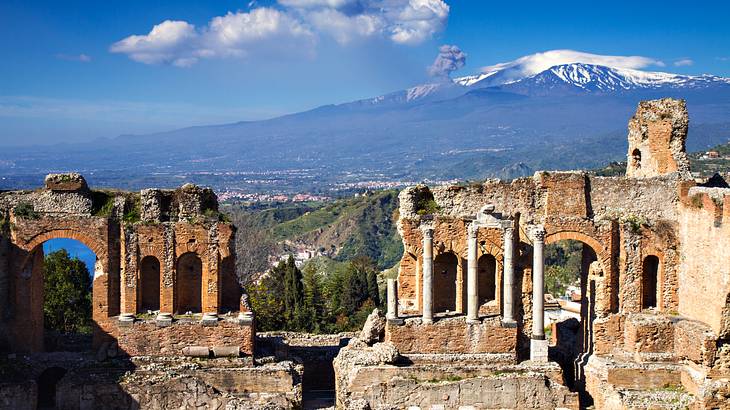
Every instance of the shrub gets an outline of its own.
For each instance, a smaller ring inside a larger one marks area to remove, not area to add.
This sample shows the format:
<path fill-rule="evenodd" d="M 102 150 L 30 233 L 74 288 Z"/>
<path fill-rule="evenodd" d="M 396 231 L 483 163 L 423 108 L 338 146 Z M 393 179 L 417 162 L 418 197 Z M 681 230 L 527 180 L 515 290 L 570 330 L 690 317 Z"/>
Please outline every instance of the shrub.
<path fill-rule="evenodd" d="M 33 205 L 27 202 L 19 202 L 14 208 L 14 212 L 15 216 L 27 219 L 38 219 L 40 216 L 34 209 Z"/>

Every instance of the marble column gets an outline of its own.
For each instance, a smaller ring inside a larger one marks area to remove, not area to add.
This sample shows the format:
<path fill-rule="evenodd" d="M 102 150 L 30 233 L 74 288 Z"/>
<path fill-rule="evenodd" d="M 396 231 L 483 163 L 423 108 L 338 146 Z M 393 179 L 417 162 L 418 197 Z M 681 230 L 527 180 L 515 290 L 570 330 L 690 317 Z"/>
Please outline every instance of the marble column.
<path fill-rule="evenodd" d="M 433 232 L 434 234 L 433 228 L 429 227 L 422 228 L 423 236 L 423 270 L 422 268 L 423 276 L 422 312 L 422 322 L 428 324 L 433 323 Z"/>
<path fill-rule="evenodd" d="M 514 317 L 514 295 L 515 291 L 514 278 L 514 230 L 512 226 L 504 228 L 503 259 L 503 317 L 502 322 L 504 327 L 516 327 L 516 321 Z"/>
<path fill-rule="evenodd" d="M 475 222 L 472 222 L 468 227 L 468 262 L 467 285 L 467 322 L 478 322 L 478 311 L 479 307 L 478 300 L 478 277 L 477 238 L 478 228 Z"/>
<path fill-rule="evenodd" d="M 544 246 L 545 230 L 540 224 L 532 230 L 533 242 L 533 292 L 532 325 L 531 356 L 532 361 L 546 362 L 548 347 L 545 338 L 544 325 Z"/>
<path fill-rule="evenodd" d="M 387 310 L 386 319 L 391 320 L 398 318 L 397 301 L 397 279 L 387 279 Z"/>

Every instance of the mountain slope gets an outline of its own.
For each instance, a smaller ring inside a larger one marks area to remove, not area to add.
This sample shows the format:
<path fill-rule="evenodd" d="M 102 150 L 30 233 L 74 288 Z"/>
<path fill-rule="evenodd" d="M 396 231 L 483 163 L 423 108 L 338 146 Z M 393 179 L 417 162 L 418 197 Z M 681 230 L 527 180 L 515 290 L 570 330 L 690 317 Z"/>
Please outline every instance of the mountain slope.
<path fill-rule="evenodd" d="M 593 63 L 595 55 L 584 62 L 566 60 L 574 55 L 563 52 L 556 57 L 548 52 L 536 59 L 533 55 L 488 67 L 483 74 L 419 86 L 375 98 L 322 107 L 269 120 L 187 128 L 144 136 L 127 136 L 91 144 L 10 149 L 0 152 L 0 170 L 6 175 L 39 175 L 45 172 L 66 169 L 95 171 L 95 183 L 134 188 L 143 185 L 173 186 L 187 179 L 220 187 L 235 186 L 265 191 L 293 180 L 286 189 L 321 190 L 336 184 L 373 180 L 409 181 L 521 176 L 539 169 L 593 168 L 611 160 L 621 160 L 626 154 L 626 124 L 641 100 L 666 97 L 686 98 L 690 115 L 689 149 L 698 150 L 725 142 L 730 121 L 730 79 L 707 75 L 692 76 L 642 71 L 624 67 L 612 67 Z M 1 180 L 0 189 L 7 184 L 19 185 L 11 180 Z M 266 175 L 266 183 L 251 175 Z"/>

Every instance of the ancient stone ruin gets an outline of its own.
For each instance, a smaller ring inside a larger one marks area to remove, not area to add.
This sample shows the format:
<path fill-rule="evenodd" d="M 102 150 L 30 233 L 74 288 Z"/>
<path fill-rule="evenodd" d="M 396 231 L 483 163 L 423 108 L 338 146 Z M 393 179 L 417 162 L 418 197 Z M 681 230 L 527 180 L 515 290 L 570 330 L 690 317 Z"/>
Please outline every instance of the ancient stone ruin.
<path fill-rule="evenodd" d="M 273 403 L 285 408 L 302 401 L 297 389 L 300 370 L 291 362 L 254 365 L 254 318 L 235 273 L 234 226 L 224 220 L 213 191 L 188 184 L 176 190 L 147 189 L 137 193 L 91 190 L 80 174 L 48 175 L 43 189 L 0 193 L 0 349 L 0 409 L 34 409 L 54 405 L 66 409 L 93 408 L 190 408 L 206 402 L 214 408 L 227 405 L 239 409 Z M 44 333 L 44 268 L 43 242 L 56 238 L 74 239 L 86 245 L 96 256 L 92 293 L 93 338 L 90 349 L 56 349 Z"/>
<path fill-rule="evenodd" d="M 398 226 L 405 248 L 397 277 L 387 281 L 387 313 L 373 312 L 359 336 L 308 338 L 290 334 L 262 336 L 256 350 L 254 317 L 235 277 L 234 227 L 219 212 L 214 192 L 189 184 L 175 190 L 144 190 L 138 193 L 91 190 L 79 174 L 49 175 L 42 190 L 0 192 L 0 408 L 33 409 L 49 403 L 64 408 L 210 408 L 214 409 L 297 408 L 302 405 L 302 376 L 330 373 L 332 357 L 338 409 L 413 409 L 578 408 L 592 405 L 599 409 L 684 408 L 730 409 L 730 193 L 730 189 L 691 179 L 684 144 L 689 124 L 684 101 L 666 99 L 641 103 L 630 123 L 627 177 L 597 177 L 584 172 L 541 172 L 509 182 L 489 180 L 479 184 L 406 188 L 401 194 Z M 43 243 L 55 237 L 80 240 L 97 255 L 93 284 L 93 349 L 85 353 L 49 351 L 43 328 Z M 545 297 L 545 246 L 565 239 L 582 242 L 579 318 L 546 325 L 544 312 L 554 301 Z"/>
<path fill-rule="evenodd" d="M 689 123 L 684 101 L 665 99 L 642 102 L 630 122 L 627 177 L 596 177 L 583 172 L 541 172 L 509 182 L 490 180 L 480 184 L 409 188 L 400 193 L 400 218 L 398 226 L 405 248 L 397 279 L 388 283 L 388 312 L 383 337 L 375 343 L 353 340 L 335 362 L 338 406 L 364 408 L 434 408 L 575 408 L 592 405 L 600 409 L 689 408 L 730 408 L 730 213 L 730 189 L 708 187 L 691 179 L 684 145 Z M 580 323 L 563 322 L 553 326 L 549 340 L 545 330 L 544 245 L 567 239 L 583 242 Z"/>

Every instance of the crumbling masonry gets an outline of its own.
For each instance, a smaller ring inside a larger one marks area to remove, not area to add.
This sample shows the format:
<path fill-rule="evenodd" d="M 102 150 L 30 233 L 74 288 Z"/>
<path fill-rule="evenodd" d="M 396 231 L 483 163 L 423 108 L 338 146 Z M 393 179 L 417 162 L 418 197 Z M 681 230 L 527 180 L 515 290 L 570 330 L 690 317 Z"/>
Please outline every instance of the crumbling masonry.
<path fill-rule="evenodd" d="M 707 186 L 691 179 L 684 145 L 689 123 L 684 101 L 665 99 L 642 102 L 630 122 L 627 177 L 596 177 L 583 172 L 544 172 L 509 182 L 489 180 L 481 184 L 408 188 L 400 194 L 399 230 L 405 247 L 396 281 L 389 282 L 389 309 L 382 339 L 373 345 L 356 341 L 342 351 L 336 363 L 339 406 L 421 406 L 492 408 L 575 408 L 592 403 L 600 409 L 649 408 L 730 408 L 730 189 Z M 567 239 L 583 242 L 581 324 L 571 329 L 566 323 L 553 326 L 551 340 L 546 340 L 544 321 L 544 245 Z"/>
<path fill-rule="evenodd" d="M 66 409 L 91 408 L 144 408 L 157 409 L 194 407 L 201 403 L 234 408 L 252 408 L 269 403 L 286 409 L 302 401 L 297 386 L 300 371 L 290 361 L 261 367 L 254 365 L 254 317 L 242 292 L 235 272 L 234 228 L 218 211 L 217 196 L 210 190 L 187 184 L 176 190 L 147 189 L 137 193 L 91 190 L 80 174 L 47 175 L 44 188 L 33 191 L 0 192 L 0 353 L 0 409 L 31 409 L 51 405 Z M 44 330 L 43 302 L 44 298 L 43 243 L 56 237 L 79 240 L 96 254 L 92 292 L 93 340 L 90 348 L 79 350 L 54 347 Z"/>

